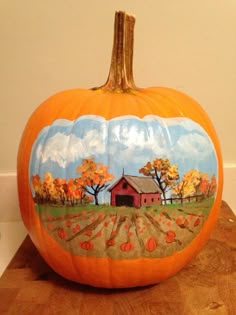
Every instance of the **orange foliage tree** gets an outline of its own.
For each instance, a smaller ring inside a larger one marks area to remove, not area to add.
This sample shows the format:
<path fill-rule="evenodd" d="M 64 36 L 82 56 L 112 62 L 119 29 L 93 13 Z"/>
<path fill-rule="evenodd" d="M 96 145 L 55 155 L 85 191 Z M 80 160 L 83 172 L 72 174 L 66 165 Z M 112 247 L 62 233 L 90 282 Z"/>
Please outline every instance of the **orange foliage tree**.
<path fill-rule="evenodd" d="M 176 180 L 180 179 L 179 178 L 179 174 L 177 165 L 171 165 L 169 159 L 161 158 L 157 158 L 150 162 L 150 161 L 146 163 L 143 167 L 139 169 L 139 173 L 141 173 L 146 176 L 149 176 L 156 180 L 162 192 L 163 198 L 165 202 L 166 196 L 166 192 L 170 190 L 172 187 L 176 185 Z"/>
<path fill-rule="evenodd" d="M 66 179 L 58 178 L 59 177 L 55 178 L 53 182 L 54 184 L 54 188 L 56 192 L 57 197 L 64 206 L 66 199 L 66 195 L 64 187 L 65 187 L 66 183 Z"/>
<path fill-rule="evenodd" d="M 211 179 L 207 178 L 202 179 L 202 180 L 199 186 L 199 189 L 205 196 L 209 197 L 215 194 L 217 186 L 216 178 L 214 174 L 213 176 L 212 174 Z"/>
<path fill-rule="evenodd" d="M 72 206 L 79 203 L 84 204 L 92 202 L 93 198 L 87 195 L 85 190 L 81 185 L 80 179 L 75 179 L 71 178 L 67 180 L 63 178 L 53 178 L 51 172 L 46 172 L 42 181 L 38 174 L 32 176 L 32 186 L 35 194 L 34 199 L 37 203 L 60 203 L 64 206 L 66 202 L 69 202 Z"/>
<path fill-rule="evenodd" d="M 52 202 L 56 197 L 53 181 L 54 180 L 51 173 L 50 172 L 46 172 L 44 175 L 43 186 L 43 196 L 46 202 Z"/>
<path fill-rule="evenodd" d="M 83 187 L 79 178 L 75 179 L 72 178 L 68 180 L 68 181 L 64 186 L 64 190 L 66 193 L 67 198 L 70 202 L 72 206 L 79 201 L 81 205 L 82 204 L 83 204 L 91 202 L 93 199 L 92 197 L 87 195 L 84 188 Z"/>
<path fill-rule="evenodd" d="M 108 166 L 103 165 L 101 162 L 96 163 L 93 158 L 87 158 L 82 160 L 82 164 L 77 167 L 77 173 L 81 175 L 80 180 L 80 184 L 88 194 L 94 196 L 96 206 L 97 204 L 98 206 L 98 194 L 106 189 L 109 184 L 106 183 L 110 181 L 114 178 L 114 175 L 109 173 L 108 172 Z"/>
<path fill-rule="evenodd" d="M 32 176 L 32 184 L 35 194 L 35 201 L 41 203 L 43 200 L 43 187 L 41 179 L 39 175 L 37 174 Z"/>

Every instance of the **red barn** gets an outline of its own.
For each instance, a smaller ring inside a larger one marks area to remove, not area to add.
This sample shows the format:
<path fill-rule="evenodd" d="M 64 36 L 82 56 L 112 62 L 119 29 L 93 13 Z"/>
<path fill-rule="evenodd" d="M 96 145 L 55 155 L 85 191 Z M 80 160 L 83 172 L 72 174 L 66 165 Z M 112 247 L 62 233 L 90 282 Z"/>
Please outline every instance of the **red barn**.
<path fill-rule="evenodd" d="M 133 176 L 127 175 L 123 175 L 120 179 L 107 189 L 111 194 L 111 206 L 125 206 L 136 207 L 149 206 L 153 204 L 161 204 L 161 190 L 157 183 L 152 178 L 148 177 Z"/>

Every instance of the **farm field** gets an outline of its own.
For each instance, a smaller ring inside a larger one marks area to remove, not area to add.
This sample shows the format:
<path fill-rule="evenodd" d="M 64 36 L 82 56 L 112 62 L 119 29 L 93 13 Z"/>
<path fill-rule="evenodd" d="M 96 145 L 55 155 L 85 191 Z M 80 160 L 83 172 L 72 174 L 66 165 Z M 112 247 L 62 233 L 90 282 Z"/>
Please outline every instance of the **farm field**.
<path fill-rule="evenodd" d="M 41 219 L 42 224 L 51 236 L 66 250 L 70 251 L 73 255 L 102 257 L 107 256 L 116 259 L 120 259 L 142 257 L 164 257 L 172 254 L 184 248 L 191 242 L 201 229 L 214 202 L 214 198 L 208 198 L 200 202 L 196 202 L 180 204 L 157 205 L 149 207 L 136 208 L 121 206 L 123 207 L 114 207 L 107 205 L 89 205 L 61 206 L 42 204 L 41 205 L 35 204 L 35 208 Z"/>

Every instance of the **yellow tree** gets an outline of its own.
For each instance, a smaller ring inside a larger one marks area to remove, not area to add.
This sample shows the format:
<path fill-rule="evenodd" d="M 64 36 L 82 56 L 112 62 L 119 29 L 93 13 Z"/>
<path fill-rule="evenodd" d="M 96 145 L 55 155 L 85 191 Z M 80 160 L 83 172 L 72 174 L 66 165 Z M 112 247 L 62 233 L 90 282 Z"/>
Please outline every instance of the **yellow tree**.
<path fill-rule="evenodd" d="M 191 169 L 183 175 L 182 180 L 177 183 L 176 186 L 173 187 L 172 192 L 176 195 L 182 198 L 200 193 L 205 195 L 209 195 L 209 191 L 211 188 L 211 183 L 209 182 L 209 178 L 208 174 L 200 172 L 199 171 L 195 169 Z M 213 177 L 212 182 L 212 187 L 214 186 L 215 188 L 215 183 L 214 178 L 216 177 Z"/>
<path fill-rule="evenodd" d="M 200 172 L 196 170 L 190 170 L 184 174 L 181 181 L 180 181 L 173 187 L 172 192 L 176 195 L 181 199 L 181 203 L 183 202 L 183 198 L 187 197 L 188 196 L 196 194 L 196 192 L 200 184 L 201 180 Z"/>
<path fill-rule="evenodd" d="M 179 178 L 179 174 L 177 165 L 171 165 L 169 159 L 160 158 L 156 158 L 151 163 L 150 161 L 146 163 L 143 167 L 139 169 L 139 173 L 141 173 L 146 176 L 149 176 L 156 180 L 162 192 L 163 198 L 165 201 L 166 197 L 166 193 L 176 185 L 176 182 Z"/>
<path fill-rule="evenodd" d="M 186 188 L 184 193 L 184 197 L 191 195 L 193 195 L 197 193 L 198 192 L 201 181 L 201 174 L 198 170 L 192 169 L 190 170 L 184 174 L 182 181 L 186 183 Z"/>
<path fill-rule="evenodd" d="M 82 164 L 77 167 L 77 173 L 82 175 L 81 176 L 80 183 L 83 189 L 89 194 L 93 196 L 94 196 L 95 204 L 98 205 L 98 194 L 106 189 L 108 185 L 107 182 L 111 181 L 114 177 L 114 175 L 109 173 L 108 172 L 108 166 L 103 165 L 101 162 L 96 163 L 93 158 L 87 158 L 82 160 Z"/>
<path fill-rule="evenodd" d="M 183 198 L 184 198 L 186 194 L 186 190 L 188 183 L 188 182 L 183 179 L 183 180 L 177 183 L 172 189 L 173 194 L 177 196 L 181 199 L 181 203 L 183 202 Z"/>

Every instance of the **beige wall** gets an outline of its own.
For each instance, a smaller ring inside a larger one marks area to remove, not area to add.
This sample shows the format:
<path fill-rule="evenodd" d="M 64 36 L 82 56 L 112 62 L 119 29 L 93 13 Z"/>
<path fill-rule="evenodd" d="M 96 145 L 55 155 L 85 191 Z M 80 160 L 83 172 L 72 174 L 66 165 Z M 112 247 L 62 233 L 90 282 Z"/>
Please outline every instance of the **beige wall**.
<path fill-rule="evenodd" d="M 0 172 L 15 171 L 17 149 L 20 137 L 27 119 L 39 103 L 52 94 L 63 89 L 78 87 L 92 87 L 104 83 L 108 72 L 112 42 L 114 10 L 125 10 L 136 15 L 134 68 L 137 86 L 165 85 L 182 90 L 198 100 L 209 114 L 219 135 L 225 164 L 236 164 L 236 109 L 236 0 L 230 0 L 168 0 L 164 1 L 150 0 L 121 0 L 117 1 L 105 0 L 43 0 L 39 1 L 27 0 L 0 0 L 0 84 L 1 88 L 0 99 L 0 141 L 1 145 L 0 164 Z"/>

